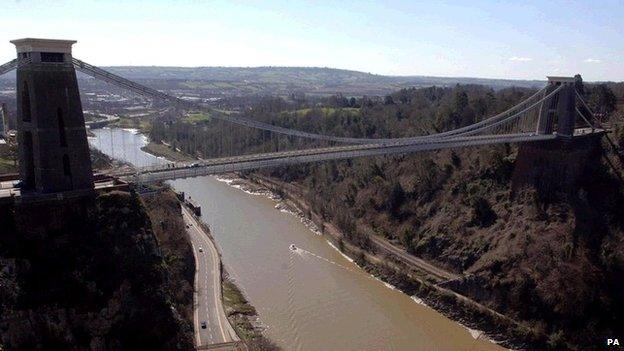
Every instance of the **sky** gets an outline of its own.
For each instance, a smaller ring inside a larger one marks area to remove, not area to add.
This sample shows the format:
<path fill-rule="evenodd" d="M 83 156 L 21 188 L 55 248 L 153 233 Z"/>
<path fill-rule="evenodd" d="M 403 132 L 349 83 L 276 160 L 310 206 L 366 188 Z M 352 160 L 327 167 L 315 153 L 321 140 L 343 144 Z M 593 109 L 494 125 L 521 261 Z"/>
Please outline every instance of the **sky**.
<path fill-rule="evenodd" d="M 266 0 L 262 1 L 138 0 L 2 0 L 0 28 L 0 64 L 15 57 L 15 48 L 8 40 L 26 37 L 69 39 L 79 40 L 74 47 L 74 56 L 95 65 L 188 66 L 309 66 L 349 69 L 385 75 L 417 75 L 522 79 L 543 79 L 548 75 L 582 75 L 585 80 L 624 81 L 624 0 L 564 1 L 365 1 L 331 1 Z"/>

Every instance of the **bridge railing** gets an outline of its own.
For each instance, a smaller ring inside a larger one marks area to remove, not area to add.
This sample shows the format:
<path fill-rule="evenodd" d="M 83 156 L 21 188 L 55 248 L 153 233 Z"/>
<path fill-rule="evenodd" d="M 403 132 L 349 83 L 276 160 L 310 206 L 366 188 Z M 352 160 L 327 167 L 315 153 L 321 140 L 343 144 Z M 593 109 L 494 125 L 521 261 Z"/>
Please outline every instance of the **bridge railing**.
<path fill-rule="evenodd" d="M 14 59 L 4 64 L 0 65 L 0 75 L 2 75 L 16 68 L 17 66 L 18 60 L 16 59 Z"/>

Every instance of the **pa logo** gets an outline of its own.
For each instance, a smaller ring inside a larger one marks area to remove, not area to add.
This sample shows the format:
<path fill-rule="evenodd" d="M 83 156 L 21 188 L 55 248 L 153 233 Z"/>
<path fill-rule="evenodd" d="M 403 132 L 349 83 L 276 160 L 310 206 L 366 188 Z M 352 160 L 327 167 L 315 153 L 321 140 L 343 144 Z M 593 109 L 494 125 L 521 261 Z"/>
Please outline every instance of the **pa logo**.
<path fill-rule="evenodd" d="M 607 340 L 607 346 L 620 346 L 620 343 L 618 339 L 617 338 L 613 339 L 609 338 Z"/>

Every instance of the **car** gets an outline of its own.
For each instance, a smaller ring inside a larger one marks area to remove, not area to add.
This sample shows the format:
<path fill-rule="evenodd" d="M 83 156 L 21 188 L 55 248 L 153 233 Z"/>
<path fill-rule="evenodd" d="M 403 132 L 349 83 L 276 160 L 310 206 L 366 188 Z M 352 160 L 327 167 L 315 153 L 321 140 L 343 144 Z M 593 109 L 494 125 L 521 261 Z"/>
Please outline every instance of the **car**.
<path fill-rule="evenodd" d="M 207 325 L 205 321 L 202 321 L 201 323 L 201 327 L 202 329 L 206 329 L 207 327 Z"/>
<path fill-rule="evenodd" d="M 203 252 L 203 248 L 201 247 L 199 247 L 198 250 L 201 254 Z"/>
<path fill-rule="evenodd" d="M 186 228 L 190 228 L 190 227 L 187 223 Z"/>

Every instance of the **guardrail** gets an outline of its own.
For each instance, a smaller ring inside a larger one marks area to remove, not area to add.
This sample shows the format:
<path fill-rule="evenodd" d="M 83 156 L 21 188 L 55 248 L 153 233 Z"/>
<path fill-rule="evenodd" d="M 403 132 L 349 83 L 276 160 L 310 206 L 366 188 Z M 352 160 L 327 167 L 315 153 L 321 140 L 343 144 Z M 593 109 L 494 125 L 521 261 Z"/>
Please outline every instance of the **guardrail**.
<path fill-rule="evenodd" d="M 16 59 L 14 59 L 2 65 L 0 65 L 0 75 L 4 74 L 16 68 L 18 60 Z"/>

